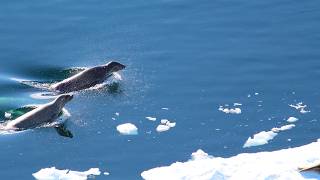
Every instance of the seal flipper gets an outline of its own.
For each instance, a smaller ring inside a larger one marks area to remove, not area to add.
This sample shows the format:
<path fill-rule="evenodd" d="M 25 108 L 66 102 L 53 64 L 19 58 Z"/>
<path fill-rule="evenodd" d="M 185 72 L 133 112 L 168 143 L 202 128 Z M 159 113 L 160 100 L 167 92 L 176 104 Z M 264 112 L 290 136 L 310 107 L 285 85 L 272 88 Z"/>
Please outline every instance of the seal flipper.
<path fill-rule="evenodd" d="M 65 124 L 63 124 L 65 123 L 61 124 L 56 127 L 55 128 L 58 134 L 64 137 L 74 138 L 73 137 L 73 135 L 70 130 L 67 129 Z"/>

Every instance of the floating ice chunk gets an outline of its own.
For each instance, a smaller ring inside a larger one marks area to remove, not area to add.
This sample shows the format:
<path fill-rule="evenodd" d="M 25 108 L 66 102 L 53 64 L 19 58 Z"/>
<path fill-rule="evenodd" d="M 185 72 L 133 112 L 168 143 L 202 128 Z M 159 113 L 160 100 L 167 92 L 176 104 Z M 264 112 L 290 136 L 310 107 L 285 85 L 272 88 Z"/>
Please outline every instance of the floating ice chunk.
<path fill-rule="evenodd" d="M 169 122 L 165 124 L 171 128 L 175 127 L 176 125 L 176 123 L 174 121 L 173 123 Z"/>
<path fill-rule="evenodd" d="M 241 109 L 240 108 L 236 108 L 232 109 L 233 108 L 223 108 L 223 106 L 220 106 L 218 110 L 228 114 L 230 113 L 231 114 L 241 114 Z"/>
<path fill-rule="evenodd" d="M 161 119 L 160 123 L 163 124 L 168 124 L 166 123 L 171 122 L 167 119 Z"/>
<path fill-rule="evenodd" d="M 156 117 L 152 117 L 148 116 L 148 117 L 145 118 L 151 121 L 156 121 Z"/>
<path fill-rule="evenodd" d="M 256 92 L 255 94 L 256 96 L 260 94 Z"/>
<path fill-rule="evenodd" d="M 110 175 L 110 173 L 106 171 L 107 172 L 102 173 L 107 176 L 108 175 Z"/>
<path fill-rule="evenodd" d="M 175 127 L 176 125 L 176 123 L 175 122 L 171 122 L 167 119 L 161 119 L 160 123 L 161 124 L 157 126 L 156 130 L 159 132 L 161 132 L 169 130 L 171 128 Z"/>
<path fill-rule="evenodd" d="M 249 137 L 243 146 L 243 148 L 251 147 L 254 146 L 258 146 L 266 144 L 268 144 L 268 141 L 272 140 L 272 139 L 278 134 L 272 131 L 263 131 L 261 132 L 260 132 L 254 135 L 253 138 Z"/>
<path fill-rule="evenodd" d="M 303 103 L 301 102 L 297 103 L 296 105 L 290 104 L 289 106 L 294 108 L 301 111 L 299 112 L 303 114 L 310 112 L 312 112 L 304 109 L 308 106 L 307 105 L 303 105 Z"/>
<path fill-rule="evenodd" d="M 164 107 L 160 109 L 164 110 L 168 110 L 170 109 L 166 107 Z"/>
<path fill-rule="evenodd" d="M 240 179 L 253 180 L 259 179 L 264 180 L 273 180 L 292 179 L 296 180 L 313 179 L 320 179 L 320 174 L 314 173 L 311 179 L 309 172 L 299 172 L 298 168 L 305 165 L 319 163 L 320 159 L 319 153 L 320 149 L 320 142 L 316 142 L 300 147 L 286 149 L 270 152 L 246 153 L 227 158 L 217 157 L 211 157 L 201 150 L 199 150 L 195 153 L 193 153 L 191 160 L 184 162 L 178 162 L 174 163 L 169 166 L 155 168 L 142 172 L 141 175 L 143 179 L 152 180 L 172 179 L 175 180 L 185 179 L 192 180 L 236 180 Z"/>
<path fill-rule="evenodd" d="M 253 138 L 249 137 L 243 146 L 243 148 L 246 148 L 254 146 L 258 146 L 266 144 L 276 136 L 277 136 L 279 132 L 291 129 L 296 126 L 293 124 L 288 124 L 290 125 L 285 125 L 279 128 L 273 128 L 269 131 L 263 131 L 258 133 L 254 135 L 253 134 Z"/>
<path fill-rule="evenodd" d="M 297 120 L 298 122 L 298 118 L 294 117 L 289 117 L 287 120 L 287 122 L 292 123 L 296 122 Z"/>
<path fill-rule="evenodd" d="M 285 125 L 279 128 L 272 128 L 271 130 L 274 132 L 278 132 L 288 130 L 293 128 L 294 127 L 296 126 L 293 124 L 288 124 L 290 125 Z"/>
<path fill-rule="evenodd" d="M 121 134 L 126 135 L 137 135 L 138 133 L 138 129 L 134 124 L 130 123 L 126 123 L 124 124 L 119 125 L 118 124 L 117 129 Z"/>
<path fill-rule="evenodd" d="M 32 174 L 34 177 L 35 178 L 39 180 L 75 180 L 87 180 L 89 176 L 97 176 L 101 174 L 99 168 L 92 168 L 87 171 L 82 172 L 80 171 L 74 171 L 66 169 L 67 170 L 61 170 L 54 168 L 56 167 L 52 167 L 50 168 L 44 168 L 37 172 Z"/>
<path fill-rule="evenodd" d="M 171 128 L 170 127 L 166 125 L 161 124 L 157 126 L 156 131 L 161 132 L 167 131 Z"/>
<path fill-rule="evenodd" d="M 115 115 L 118 116 L 121 114 L 118 112 L 116 112 Z"/>

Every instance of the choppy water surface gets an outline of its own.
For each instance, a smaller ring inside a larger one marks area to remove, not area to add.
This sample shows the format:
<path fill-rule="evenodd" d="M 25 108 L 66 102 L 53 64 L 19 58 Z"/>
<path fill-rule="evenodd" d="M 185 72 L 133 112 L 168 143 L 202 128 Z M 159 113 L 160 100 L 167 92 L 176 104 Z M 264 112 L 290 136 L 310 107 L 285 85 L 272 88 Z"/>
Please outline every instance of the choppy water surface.
<path fill-rule="evenodd" d="M 122 79 L 116 92 L 100 89 L 79 92 L 66 107 L 71 114 L 67 127 L 73 132 L 74 138 L 70 139 L 59 136 L 54 129 L 47 128 L 0 136 L 1 150 L 0 175 L 1 179 L 33 179 L 32 174 L 43 168 L 55 166 L 60 169 L 69 169 L 81 171 L 94 167 L 111 173 L 107 176 L 101 175 L 96 179 L 139 179 L 142 171 L 155 167 L 189 159 L 190 154 L 200 148 L 212 155 L 226 157 L 245 152 L 270 151 L 307 144 L 319 138 L 320 86 L 318 82 L 320 76 L 319 25 L 320 14 L 318 1 L 214 1 L 210 0 L 196 1 L 165 0 L 159 1 L 52 1 L 48 2 L 32 0 L 23 2 L 7 1 L 0 1 L 0 119 L 4 120 L 5 112 L 29 104 L 45 103 L 50 100 L 35 98 L 31 95 L 44 91 L 20 83 L 12 78 L 29 80 L 37 82 L 51 82 L 68 77 L 68 68 L 85 67 L 103 64 L 112 59 L 127 65 L 126 70 L 122 72 Z M 298 118 L 294 128 L 280 133 L 266 145 L 247 148 L 243 148 L 245 141 L 254 134 L 288 124 L 285 120 L 291 116 Z M 138 136 L 124 136 L 117 133 L 116 126 L 123 123 L 134 123 L 138 128 Z M 241 114 L 227 114 L 218 110 L 219 106 L 227 104 L 233 107 L 233 103 L 241 103 Z M 156 128 L 160 123 L 160 119 L 168 119 L 177 125 L 166 132 L 158 133 Z M 301 113 L 288 105 L 303 102 L 311 112 Z M 146 119 L 147 116 L 157 117 L 155 122 Z"/>

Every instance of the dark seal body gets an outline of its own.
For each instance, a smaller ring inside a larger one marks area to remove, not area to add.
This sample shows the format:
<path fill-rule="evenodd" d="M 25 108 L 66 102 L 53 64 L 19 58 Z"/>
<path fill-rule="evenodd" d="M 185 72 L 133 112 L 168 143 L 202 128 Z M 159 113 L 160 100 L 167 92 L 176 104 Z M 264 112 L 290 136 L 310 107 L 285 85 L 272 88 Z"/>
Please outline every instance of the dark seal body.
<path fill-rule="evenodd" d="M 60 82 L 56 83 L 51 86 L 51 90 L 52 89 L 61 93 L 65 93 L 82 90 L 82 89 L 86 89 L 94 86 L 103 82 L 114 72 L 116 72 L 125 68 L 125 66 L 117 62 L 109 62 L 108 64 L 94 67 L 85 70 Z"/>

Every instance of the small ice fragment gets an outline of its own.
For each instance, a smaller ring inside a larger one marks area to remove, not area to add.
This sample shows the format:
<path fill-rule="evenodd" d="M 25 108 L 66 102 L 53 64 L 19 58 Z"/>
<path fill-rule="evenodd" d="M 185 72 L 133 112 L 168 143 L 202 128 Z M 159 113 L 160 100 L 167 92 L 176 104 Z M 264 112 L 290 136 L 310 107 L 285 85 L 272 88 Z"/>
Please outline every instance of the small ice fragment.
<path fill-rule="evenodd" d="M 161 132 L 167 131 L 171 128 L 170 127 L 166 125 L 161 124 L 157 126 L 156 131 Z"/>
<path fill-rule="evenodd" d="M 107 176 L 107 175 L 111 175 L 109 174 L 111 173 L 107 172 L 102 173 Z"/>
<path fill-rule="evenodd" d="M 112 117 L 112 120 L 116 120 L 116 118 Z"/>
<path fill-rule="evenodd" d="M 164 110 L 168 110 L 170 109 L 166 107 L 164 107 L 160 109 Z"/>
<path fill-rule="evenodd" d="M 296 126 L 293 124 L 288 124 L 290 125 L 285 125 L 279 128 L 273 128 L 269 131 L 263 131 L 258 133 L 253 136 L 253 138 L 249 137 L 243 146 L 243 148 L 251 147 L 254 146 L 258 146 L 266 144 L 276 136 L 279 132 L 291 129 Z"/>
<path fill-rule="evenodd" d="M 251 96 L 251 94 L 248 94 L 247 97 L 250 98 Z"/>
<path fill-rule="evenodd" d="M 301 102 L 297 103 L 296 105 L 290 104 L 289 106 L 294 108 L 301 111 L 299 112 L 303 114 L 310 112 L 312 112 L 304 109 L 308 106 L 307 105 L 303 105 L 303 103 Z"/>
<path fill-rule="evenodd" d="M 243 104 L 239 103 L 234 103 L 234 106 L 241 106 Z"/>
<path fill-rule="evenodd" d="M 230 113 L 231 114 L 241 114 L 241 109 L 239 108 L 233 108 L 235 109 L 229 108 L 231 109 L 227 108 L 223 108 L 221 105 L 218 109 L 218 110 L 228 114 Z"/>
<path fill-rule="evenodd" d="M 118 116 L 121 114 L 117 112 L 116 111 L 115 115 Z"/>
<path fill-rule="evenodd" d="M 287 120 L 287 122 L 292 123 L 296 122 L 297 120 L 298 122 L 298 118 L 294 117 L 289 117 Z"/>
<path fill-rule="evenodd" d="M 176 126 L 176 123 L 175 122 L 171 123 L 172 122 L 168 122 L 165 124 L 171 128 Z"/>
<path fill-rule="evenodd" d="M 160 123 L 165 125 L 170 121 L 168 119 L 161 119 Z"/>
<path fill-rule="evenodd" d="M 118 124 L 117 129 L 121 134 L 126 135 L 137 135 L 138 133 L 138 129 L 134 124 L 130 123 L 126 123 L 124 124 L 119 125 Z"/>
<path fill-rule="evenodd" d="M 259 95 L 260 94 L 256 92 L 255 95 Z"/>
<path fill-rule="evenodd" d="M 271 130 L 274 132 L 278 132 L 288 130 L 293 128 L 294 127 L 296 126 L 293 124 L 288 124 L 290 125 L 285 125 L 279 128 L 272 128 Z"/>
<path fill-rule="evenodd" d="M 156 121 L 156 117 L 152 117 L 148 116 L 148 117 L 145 118 L 151 121 Z"/>
<path fill-rule="evenodd" d="M 12 114 L 7 112 L 5 112 L 4 117 L 8 119 L 12 117 Z"/>
<path fill-rule="evenodd" d="M 243 146 L 243 148 L 246 148 L 254 146 L 258 146 L 266 144 L 271 140 L 278 134 L 272 131 L 263 131 L 261 132 L 260 132 L 254 135 L 253 138 L 249 137 Z"/>

